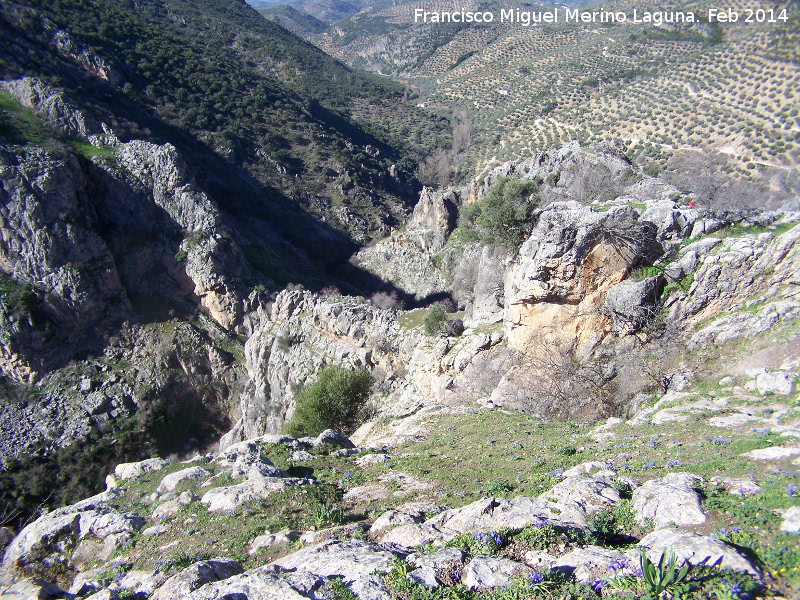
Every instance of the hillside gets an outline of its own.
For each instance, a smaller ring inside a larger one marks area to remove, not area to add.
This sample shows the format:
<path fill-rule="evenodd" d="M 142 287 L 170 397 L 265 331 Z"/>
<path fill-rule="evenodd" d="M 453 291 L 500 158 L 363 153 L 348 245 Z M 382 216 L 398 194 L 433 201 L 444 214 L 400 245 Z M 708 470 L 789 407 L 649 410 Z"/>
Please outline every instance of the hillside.
<path fill-rule="evenodd" d="M 657 173 L 692 150 L 723 153 L 734 173 L 769 186 L 791 189 L 797 176 L 799 134 L 794 93 L 800 76 L 797 57 L 798 17 L 794 3 L 770 2 L 768 7 L 788 10 L 788 22 L 667 26 L 627 23 L 537 25 L 528 27 L 496 22 L 488 25 L 451 25 L 413 24 L 413 2 L 365 11 L 312 38 L 318 46 L 349 64 L 393 76 L 416 90 L 429 111 L 461 109 L 468 114 L 472 133 L 468 167 L 456 174 L 456 179 L 474 176 L 487 164 L 531 155 L 570 141 L 623 140 L 632 156 Z M 637 0 L 603 3 L 603 10 L 642 11 L 652 7 Z M 505 8 L 551 10 L 555 5 L 489 4 L 480 6 L 496 13 Z M 663 5 L 703 15 L 712 2 Z M 427 10 L 447 10 L 447 3 L 432 3 Z M 735 2 L 740 11 L 758 3 Z M 464 10 L 475 10 L 479 4 L 467 3 Z"/>
<path fill-rule="evenodd" d="M 117 135 L 161 142 L 187 140 L 181 149 L 198 155 L 192 162 L 223 163 L 230 176 L 208 181 L 220 197 L 240 196 L 246 192 L 236 188 L 237 168 L 265 189 L 264 195 L 285 196 L 288 202 L 327 220 L 359 242 L 403 218 L 414 189 L 414 162 L 449 137 L 449 127 L 440 121 L 419 118 L 416 109 L 401 102 L 402 87 L 348 69 L 236 0 L 208 0 L 198 3 L 172 3 L 168 12 L 156 2 L 138 2 L 132 12 L 124 2 L 89 3 L 73 0 L 54 3 L 34 2 L 29 5 L 38 11 L 33 28 L 21 5 L 9 4 L 5 12 L 4 68 L 9 79 L 24 74 L 49 78 L 70 90 L 84 109 L 113 128 Z M 110 67 L 111 79 L 53 50 L 52 37 L 59 27 L 74 38 L 76 46 L 86 44 L 98 58 L 86 58 L 90 62 L 102 61 Z M 200 168 L 207 175 L 219 168 Z M 232 213 L 243 207 L 230 206 Z"/>

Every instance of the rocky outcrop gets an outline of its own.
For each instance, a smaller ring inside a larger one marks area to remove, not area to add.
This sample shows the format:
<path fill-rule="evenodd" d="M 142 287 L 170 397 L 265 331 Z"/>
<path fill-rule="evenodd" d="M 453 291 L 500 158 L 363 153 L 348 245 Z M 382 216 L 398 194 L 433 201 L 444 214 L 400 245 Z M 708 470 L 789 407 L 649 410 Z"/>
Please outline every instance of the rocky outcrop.
<path fill-rule="evenodd" d="M 692 484 L 700 479 L 696 476 L 686 473 L 670 473 L 662 479 L 648 481 L 634 491 L 631 504 L 636 513 L 637 521 L 641 522 L 650 518 L 654 523 L 656 528 L 663 528 L 669 526 L 687 526 L 705 523 L 706 517 L 702 510 L 698 493 L 692 488 Z"/>
<path fill-rule="evenodd" d="M 23 529 L 8 547 L 3 557 L 2 570 L 6 578 L 17 574 L 51 576 L 60 569 L 73 569 L 98 558 L 105 561 L 122 545 L 131 539 L 132 535 L 144 525 L 144 519 L 133 514 L 123 514 L 108 506 L 108 502 L 116 496 L 112 490 L 70 506 L 55 510 L 41 517 Z"/>
<path fill-rule="evenodd" d="M 0 88 L 21 104 L 30 110 L 61 133 L 71 137 L 85 138 L 86 136 L 104 133 L 103 129 L 89 116 L 84 113 L 64 95 L 62 91 L 54 88 L 44 81 L 35 77 L 24 77 L 16 80 L 0 81 Z M 63 32 L 59 32 L 58 40 L 62 48 L 74 47 L 74 42 Z"/>
<path fill-rule="evenodd" d="M 603 337 L 611 330 L 611 320 L 601 311 L 608 291 L 623 280 L 634 265 L 647 254 L 656 234 L 650 227 L 640 224 L 637 212 L 629 207 L 614 208 L 603 214 L 576 202 L 555 203 L 536 214 L 533 232 L 520 249 L 518 262 L 511 267 L 506 277 L 504 325 L 510 344 L 522 353 L 535 355 L 537 347 L 544 343 L 577 348 L 586 342 L 596 343 L 597 336 Z"/>

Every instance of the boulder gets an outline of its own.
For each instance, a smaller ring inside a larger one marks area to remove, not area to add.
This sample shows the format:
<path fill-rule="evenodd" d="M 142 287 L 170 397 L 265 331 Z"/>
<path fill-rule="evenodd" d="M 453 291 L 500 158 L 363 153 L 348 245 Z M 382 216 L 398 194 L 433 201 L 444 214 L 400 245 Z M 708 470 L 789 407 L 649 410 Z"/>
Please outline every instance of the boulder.
<path fill-rule="evenodd" d="M 531 570 L 528 566 L 508 559 L 489 556 L 476 556 L 466 566 L 462 575 L 462 582 L 464 586 L 471 590 L 502 587 L 506 587 L 512 578 L 525 574 Z"/>
<path fill-rule="evenodd" d="M 442 512 L 447 509 L 444 507 L 422 502 L 415 502 L 401 505 L 392 510 L 387 511 L 380 515 L 371 526 L 370 533 L 375 539 L 388 530 L 404 525 L 422 523 L 426 518 Z"/>
<path fill-rule="evenodd" d="M 794 384 L 795 374 L 786 372 L 774 372 L 772 373 L 761 373 L 756 378 L 756 384 L 758 392 L 763 395 L 792 395 L 794 388 Z"/>
<path fill-rule="evenodd" d="M 770 447 L 768 448 L 758 449 L 742 454 L 741 456 L 755 460 L 780 460 L 798 455 L 800 455 L 800 447 Z"/>
<path fill-rule="evenodd" d="M 640 523 L 646 519 L 652 519 L 657 529 L 665 527 L 672 523 L 678 526 L 696 525 L 705 523 L 706 517 L 701 508 L 700 497 L 692 487 L 693 482 L 701 480 L 701 478 L 688 473 L 670 473 L 663 478 L 648 481 L 634 491 L 631 505 L 636 514 L 636 520 Z"/>
<path fill-rule="evenodd" d="M 324 583 L 324 579 L 306 572 L 294 573 L 287 573 L 282 569 L 271 566 L 263 566 L 222 580 L 210 582 L 195 590 L 187 597 L 193 600 L 255 600 L 306 600 L 315 597 L 314 591 L 319 589 Z"/>
<path fill-rule="evenodd" d="M 206 478 L 212 476 L 211 472 L 199 466 L 195 466 L 179 471 L 170 474 L 164 477 L 161 482 L 156 491 L 159 493 L 170 492 L 183 482 L 196 480 Z"/>
<path fill-rule="evenodd" d="M 364 468 L 375 465 L 380 464 L 385 464 L 389 461 L 391 457 L 385 454 L 381 453 L 375 454 L 367 454 L 358 458 L 354 462 L 355 465 Z"/>
<path fill-rule="evenodd" d="M 671 548 L 675 553 L 678 567 L 688 561 L 692 565 L 704 564 L 709 566 L 719 563 L 719 568 L 742 571 L 746 572 L 760 580 L 761 574 L 757 567 L 752 564 L 750 560 L 726 544 L 716 539 L 691 532 L 671 528 L 667 529 L 659 529 L 647 535 L 640 541 L 639 546 L 646 548 L 647 557 L 657 565 L 664 548 Z M 632 550 L 625 553 L 630 563 L 639 560 L 637 552 Z"/>
<path fill-rule="evenodd" d="M 38 578 L 27 578 L 16 582 L 9 586 L 2 589 L 2 596 L 8 598 L 8 600 L 46 600 L 65 597 L 63 591 L 57 586 Z"/>
<path fill-rule="evenodd" d="M 793 533 L 800 533 L 800 506 L 792 506 L 783 514 L 783 518 L 780 529 L 783 531 Z"/>
<path fill-rule="evenodd" d="M 574 476 L 568 478 L 554 486 L 551 490 L 540 495 L 540 498 L 545 499 L 550 502 L 554 502 L 560 507 L 572 507 L 575 512 L 582 513 L 585 523 L 585 517 L 608 507 L 620 501 L 619 490 L 611 485 L 610 479 L 605 477 Z"/>
<path fill-rule="evenodd" d="M 252 556 L 256 554 L 262 549 L 268 549 L 274 546 L 291 543 L 301 538 L 301 532 L 285 529 L 273 534 L 268 533 L 257 537 L 250 542 L 249 553 Z"/>
<path fill-rule="evenodd" d="M 224 580 L 243 573 L 243 569 L 237 561 L 227 559 L 218 558 L 214 559 L 198 562 L 184 569 L 179 573 L 173 576 L 160 586 L 150 598 L 150 600 L 177 600 L 181 598 L 189 598 L 193 592 L 205 584 Z"/>
<path fill-rule="evenodd" d="M 751 496 L 756 494 L 761 491 L 761 487 L 751 480 L 747 479 L 740 479 L 721 477 L 711 477 L 711 482 L 721 486 L 729 493 L 733 495 L 744 496 Z"/>
<path fill-rule="evenodd" d="M 591 461 L 589 462 L 582 463 L 571 468 L 562 473 L 561 477 L 565 479 L 581 475 L 588 475 L 593 472 L 606 470 L 608 467 L 607 463 L 596 461 Z"/>
<path fill-rule="evenodd" d="M 581 583 L 590 583 L 596 579 L 607 577 L 609 564 L 613 561 L 618 561 L 624 559 L 624 554 L 620 551 L 608 549 L 596 546 L 589 546 L 572 551 L 551 561 L 548 567 L 562 572 L 568 576 L 573 576 Z"/>
<path fill-rule="evenodd" d="M 336 576 L 343 578 L 346 583 L 369 576 L 375 572 L 389 573 L 392 560 L 396 558 L 406 559 L 408 552 L 392 545 L 371 543 L 353 540 L 347 541 L 328 541 L 299 551 L 279 559 L 272 564 L 283 568 L 328 577 Z"/>
<path fill-rule="evenodd" d="M 350 439 L 335 431 L 330 429 L 322 432 L 313 440 L 312 445 L 315 447 L 325 444 L 336 446 L 343 448 L 355 448 L 355 446 Z"/>
<path fill-rule="evenodd" d="M 114 475 L 117 480 L 124 480 L 139 477 L 146 473 L 159 470 L 170 464 L 168 460 L 153 458 L 142 461 L 130 463 L 123 463 L 116 466 L 114 471 Z"/>
<path fill-rule="evenodd" d="M 201 498 L 201 502 L 208 505 L 208 511 L 213 512 L 233 511 L 243 504 L 252 500 L 262 499 L 285 490 L 290 487 L 313 484 L 310 480 L 303 478 L 292 478 L 266 477 L 254 476 L 239 484 L 233 486 L 214 488 L 205 493 Z"/>
<path fill-rule="evenodd" d="M 382 485 L 366 485 L 364 486 L 359 486 L 349 489 L 343 496 L 342 501 L 346 503 L 361 504 L 377 500 L 383 500 L 389 497 L 390 493 L 388 489 Z"/>
<path fill-rule="evenodd" d="M 303 450 L 297 450 L 299 451 L 294 451 L 290 454 L 289 459 L 293 461 L 304 461 L 313 460 L 314 456 L 308 452 Z"/>
<path fill-rule="evenodd" d="M 5 527 L 0 527 L 0 556 L 1 558 L 6 548 L 13 540 L 15 536 L 13 532 L 9 528 Z"/>

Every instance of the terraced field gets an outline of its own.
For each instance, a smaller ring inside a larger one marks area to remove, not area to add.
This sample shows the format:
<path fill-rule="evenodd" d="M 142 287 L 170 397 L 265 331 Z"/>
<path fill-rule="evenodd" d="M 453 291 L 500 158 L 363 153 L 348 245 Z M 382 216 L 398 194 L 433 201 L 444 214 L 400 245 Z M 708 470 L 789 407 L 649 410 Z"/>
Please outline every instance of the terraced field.
<path fill-rule="evenodd" d="M 800 20 L 796 3 L 737 0 L 721 3 L 700 0 L 685 5 L 701 17 L 700 23 L 661 27 L 640 23 L 539 25 L 528 27 L 496 23 L 489 25 L 413 25 L 413 3 L 364 12 L 337 25 L 315 41 L 320 47 L 351 64 L 396 76 L 420 93 L 418 101 L 433 110 L 466 110 L 471 118 L 472 138 L 470 161 L 474 174 L 488 163 L 504 161 L 556 147 L 570 140 L 591 141 L 617 139 L 627 143 L 632 157 L 645 155 L 658 171 L 670 157 L 687 149 L 715 150 L 728 155 L 732 169 L 750 177 L 795 174 L 800 158 Z M 787 10 L 788 22 L 743 23 L 749 9 Z M 741 15 L 737 24 L 708 24 L 705 17 L 708 6 L 733 9 Z M 642 13 L 653 6 L 641 0 L 621 0 L 603 4 L 603 9 Z M 452 3 L 433 1 L 425 10 L 452 10 Z M 510 5 L 481 5 L 481 9 L 497 12 Z M 526 11 L 551 10 L 551 5 L 528 5 Z M 464 10 L 475 10 L 478 4 L 467 2 Z"/>

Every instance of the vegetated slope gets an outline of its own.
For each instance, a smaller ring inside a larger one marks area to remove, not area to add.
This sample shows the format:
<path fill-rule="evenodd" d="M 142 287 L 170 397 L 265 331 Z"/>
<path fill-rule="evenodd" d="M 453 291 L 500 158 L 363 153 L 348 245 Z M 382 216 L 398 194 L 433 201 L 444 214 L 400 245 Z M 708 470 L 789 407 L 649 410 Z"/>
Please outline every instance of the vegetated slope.
<path fill-rule="evenodd" d="M 328 28 L 327 24 L 313 16 L 299 11 L 291 6 L 285 5 L 280 5 L 272 7 L 258 10 L 261 15 L 276 22 L 286 29 L 297 35 L 304 36 L 321 33 Z"/>
<path fill-rule="evenodd" d="M 590 141 L 620 139 L 653 170 L 661 169 L 669 158 L 688 149 L 719 151 L 729 156 L 732 169 L 742 176 L 785 179 L 798 165 L 800 125 L 795 91 L 800 80 L 798 64 L 798 17 L 793 2 L 731 2 L 742 16 L 737 24 L 707 24 L 705 17 L 710 3 L 703 1 L 680 5 L 672 2 L 659 8 L 696 12 L 704 20 L 696 25 L 672 25 L 593 23 L 525 26 L 494 23 L 490 25 L 413 25 L 414 3 L 363 12 L 314 39 L 320 47 L 351 64 L 394 75 L 420 93 L 420 100 L 432 110 L 444 106 L 466 110 L 471 118 L 472 140 L 469 164 L 477 171 L 493 159 L 500 162 L 556 147 L 570 140 Z M 788 22 L 744 23 L 746 7 L 788 11 Z M 628 0 L 602 4 L 604 10 L 637 11 L 654 10 L 650 3 Z M 553 6 L 520 6 L 525 11 L 549 10 Z M 490 4 L 481 9 L 496 11 L 510 7 Z M 430 6 L 427 10 L 450 10 L 443 3 Z M 466 4 L 464 10 L 477 10 L 477 3 Z"/>
<path fill-rule="evenodd" d="M 60 78 L 56 81 L 80 90 L 87 108 L 103 117 L 119 134 L 143 137 L 146 129 L 166 139 L 185 135 L 184 146 L 205 145 L 227 162 L 246 171 L 259 184 L 274 188 L 319 217 L 324 217 L 360 241 L 401 218 L 415 188 L 413 178 L 416 159 L 447 139 L 450 130 L 440 120 L 420 119 L 416 109 L 400 102 L 402 90 L 396 84 L 352 71 L 236 0 L 212 0 L 171 3 L 168 9 L 157 2 L 143 2 L 62 0 L 54 3 L 35 0 L 27 5 L 37 10 L 35 15 L 14 4 L 6 11 L 3 61 L 7 78 L 23 74 Z M 105 85 L 97 80 L 80 82 L 63 74 L 65 66 L 53 57 L 51 35 L 39 14 L 87 45 L 113 68 L 116 76 Z M 146 113 L 172 128 L 169 132 L 146 120 Z M 224 183 L 219 195 L 233 196 L 237 193 Z"/>

